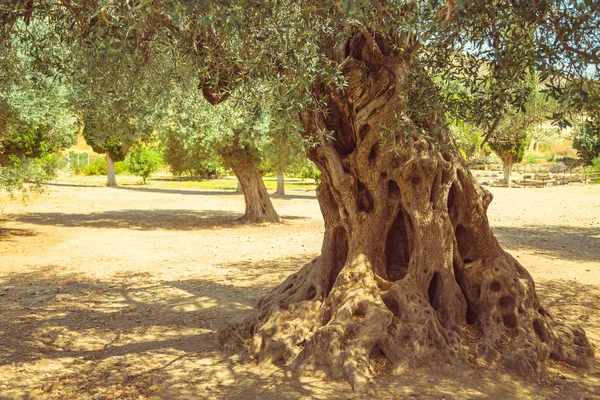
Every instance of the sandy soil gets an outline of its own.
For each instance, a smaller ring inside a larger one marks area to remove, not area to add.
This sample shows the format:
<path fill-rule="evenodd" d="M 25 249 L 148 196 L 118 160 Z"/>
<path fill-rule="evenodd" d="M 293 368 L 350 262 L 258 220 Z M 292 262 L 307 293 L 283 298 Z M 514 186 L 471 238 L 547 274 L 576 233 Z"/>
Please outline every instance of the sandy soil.
<path fill-rule="evenodd" d="M 346 382 L 332 381 L 321 375 L 296 376 L 286 369 L 260 367 L 223 358 L 217 347 L 216 332 L 244 316 L 261 296 L 319 253 L 323 225 L 314 192 L 299 191 L 273 201 L 284 223 L 244 226 L 233 221 L 243 211 L 243 197 L 228 192 L 160 189 L 152 186 L 112 188 L 75 185 L 66 182 L 49 185 L 47 194 L 30 199 L 27 205 L 0 198 L 0 399 L 100 399 L 123 398 L 184 399 L 203 398 L 246 399 L 344 399 L 351 398 L 488 399 L 600 398 L 600 361 L 588 369 L 577 369 L 551 361 L 547 380 L 529 384 L 499 371 L 481 370 L 459 371 L 446 367 L 407 371 L 401 376 L 380 375 L 369 395 L 355 396 Z M 491 189 L 496 197 L 489 210 L 490 221 L 499 239 L 535 277 L 540 297 L 557 318 L 583 325 L 596 348 L 600 347 L 600 186 L 569 186 L 539 189 Z"/>

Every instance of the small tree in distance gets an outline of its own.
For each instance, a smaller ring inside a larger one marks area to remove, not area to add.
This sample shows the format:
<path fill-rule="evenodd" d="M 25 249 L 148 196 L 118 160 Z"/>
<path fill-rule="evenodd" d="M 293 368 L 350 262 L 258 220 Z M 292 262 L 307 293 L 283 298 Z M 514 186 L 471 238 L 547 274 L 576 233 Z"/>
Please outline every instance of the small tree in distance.
<path fill-rule="evenodd" d="M 583 122 L 579 130 L 575 135 L 573 141 L 573 146 L 577 151 L 579 156 L 587 166 L 593 163 L 591 161 L 600 155 L 600 119 L 596 118 L 597 119 L 589 119 Z"/>
<path fill-rule="evenodd" d="M 160 168 L 162 161 L 161 155 L 158 149 L 138 146 L 136 146 L 130 153 L 125 160 L 126 166 L 131 173 L 142 178 L 144 186 L 146 183 L 146 179 Z"/>

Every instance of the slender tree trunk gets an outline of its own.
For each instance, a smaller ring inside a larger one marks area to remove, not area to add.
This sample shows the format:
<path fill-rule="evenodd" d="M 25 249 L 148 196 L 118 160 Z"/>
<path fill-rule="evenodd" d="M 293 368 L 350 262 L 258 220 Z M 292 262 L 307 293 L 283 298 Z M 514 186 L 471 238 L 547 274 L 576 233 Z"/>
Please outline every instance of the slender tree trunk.
<path fill-rule="evenodd" d="M 238 187 L 241 186 L 245 201 L 245 213 L 241 220 L 245 222 L 255 223 L 268 222 L 279 222 L 279 218 L 272 204 L 262 178 L 262 176 L 256 165 L 256 157 L 253 156 L 253 152 L 236 144 L 222 150 L 221 154 L 226 162 L 233 170 L 238 180 Z"/>
<path fill-rule="evenodd" d="M 238 178 L 237 184 L 236 193 L 240 194 L 244 193 L 243 192 L 240 180 Z"/>
<path fill-rule="evenodd" d="M 108 152 L 106 153 L 107 171 L 107 184 L 105 184 L 109 187 L 117 187 L 115 171 L 114 167 L 114 163 Z"/>
<path fill-rule="evenodd" d="M 271 202 L 260 172 L 255 168 L 243 166 L 234 167 L 234 172 L 241 185 L 245 201 L 245 213 L 241 220 L 252 223 L 271 222 L 279 222 L 279 218 Z"/>
<path fill-rule="evenodd" d="M 512 182 L 511 178 L 512 168 L 513 164 L 512 159 L 504 159 L 503 162 L 503 169 L 504 179 L 506 183 L 509 188 L 512 186 Z"/>
<path fill-rule="evenodd" d="M 431 80 L 416 63 L 388 43 L 361 32 L 339 47 L 342 54 L 331 54 L 349 83 L 342 93 L 320 85 L 315 88 L 315 97 L 327 99 L 327 113 L 306 112 L 301 116 L 307 133 L 316 137 L 323 131 L 333 134 L 308 152 L 321 171 L 322 181 L 316 194 L 324 217 L 325 231 L 321 255 L 291 276 L 259 302 L 257 310 L 244 321 L 221 333 L 220 340 L 225 350 L 239 349 L 246 343 L 239 338 L 250 338 L 249 357 L 263 362 L 290 364 L 294 369 L 323 368 L 336 379 L 347 378 L 356 391 L 365 391 L 373 374 L 371 360 L 386 363 L 399 375 L 407 367 L 451 364 L 458 367 L 503 365 L 522 377 L 544 375 L 547 357 L 577 365 L 587 365 L 594 352 L 582 330 L 557 322 L 539 302 L 531 275 L 512 257 L 502 249 L 490 229 L 486 213 L 493 196 L 476 182 L 458 151 L 445 123 L 443 110 L 436 103 Z"/>
<path fill-rule="evenodd" d="M 277 175 L 277 188 L 275 193 L 273 194 L 280 196 L 281 196 L 285 195 L 284 180 L 284 176 L 283 172 L 279 172 Z"/>

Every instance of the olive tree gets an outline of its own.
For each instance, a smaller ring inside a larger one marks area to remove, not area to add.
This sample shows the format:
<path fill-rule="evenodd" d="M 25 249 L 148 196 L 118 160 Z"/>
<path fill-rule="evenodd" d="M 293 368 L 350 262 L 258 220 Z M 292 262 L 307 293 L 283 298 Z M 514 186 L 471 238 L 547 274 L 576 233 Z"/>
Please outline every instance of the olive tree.
<path fill-rule="evenodd" d="M 148 41 L 173 41 L 181 57 L 193 64 L 200 79 L 199 88 L 210 104 L 229 103 L 237 87 L 269 76 L 280 82 L 298 108 L 304 138 L 310 145 L 307 155 L 322 172 L 317 197 L 326 223 L 321 254 L 264 297 L 246 319 L 221 333 L 221 342 L 226 349 L 243 348 L 248 340 L 251 359 L 290 365 L 295 369 L 323 368 L 336 378 L 347 378 L 356 391 L 365 391 L 373 374 L 369 362 L 372 357 L 385 356 L 395 373 L 423 364 L 502 365 L 522 376 L 541 377 L 549 357 L 574 365 L 587 365 L 594 352 L 583 330 L 557 320 L 540 304 L 532 277 L 522 265 L 502 248 L 491 230 L 486 213 L 493 196 L 477 183 L 460 155 L 446 123 L 446 112 L 482 126 L 488 133 L 494 131 L 506 106 L 522 107 L 527 101 L 527 93 L 513 83 L 524 80 L 530 67 L 535 67 L 550 93 L 576 99 L 583 108 L 588 106 L 583 80 L 598 77 L 600 8 L 597 3 L 571 0 L 513 1 L 316 1 L 288 2 L 276 0 L 201 2 L 167 0 L 132 5 L 109 1 L 82 2 L 88 7 L 62 6 L 41 8 L 46 18 L 54 18 L 57 30 L 74 26 L 104 43 L 107 26 L 123 26 L 128 33 L 120 42 L 136 44 L 144 54 Z M 0 20 L 29 19 L 35 14 L 35 3 L 11 0 Z M 444 85 L 461 79 L 467 94 L 444 95 Z M 566 82 L 572 83 L 572 92 L 559 91 Z"/>
<path fill-rule="evenodd" d="M 0 188 L 11 192 L 28 190 L 26 182 L 40 183 L 53 177 L 55 160 L 51 155 L 72 145 L 80 128 L 80 124 L 75 111 L 70 105 L 71 90 L 62 71 L 53 68 L 49 65 L 37 63 L 38 59 L 51 56 L 60 59 L 68 58 L 68 52 L 64 47 L 50 48 L 45 47 L 48 42 L 56 41 L 56 33 L 49 30 L 47 25 L 43 23 L 27 25 L 18 21 L 13 27 L 19 34 L 5 41 L 0 48 Z"/>

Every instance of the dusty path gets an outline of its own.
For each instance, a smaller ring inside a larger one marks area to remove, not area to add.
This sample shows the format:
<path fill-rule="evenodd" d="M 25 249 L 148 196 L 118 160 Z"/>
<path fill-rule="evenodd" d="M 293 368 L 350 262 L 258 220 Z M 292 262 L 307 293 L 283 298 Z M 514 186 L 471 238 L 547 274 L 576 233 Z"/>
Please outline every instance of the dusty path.
<path fill-rule="evenodd" d="M 273 201 L 284 222 L 278 225 L 242 226 L 233 221 L 243 210 L 242 196 L 221 192 L 130 187 L 117 189 L 77 186 L 61 183 L 48 186 L 48 194 L 31 199 L 28 205 L 3 201 L 0 219 L 0 399 L 39 398 L 83 399 L 130 398 L 184 399 L 197 398 L 265 399 L 300 398 L 340 399 L 356 397 L 345 382 L 328 381 L 320 376 L 292 376 L 289 371 L 237 364 L 233 359 L 222 359 L 217 347 L 216 332 L 244 315 L 264 293 L 318 254 L 323 227 L 314 192 L 296 192 Z M 495 196 L 488 215 L 499 239 L 535 277 L 539 292 L 556 316 L 582 324 L 595 346 L 600 349 L 600 185 L 537 189 L 493 189 Z M 450 367 L 432 371 L 409 371 L 402 377 L 381 376 L 371 397 L 396 399 L 543 398 L 593 399 L 600 397 L 600 363 L 585 371 L 553 363 L 547 382 L 529 385 L 495 371 L 469 371 L 459 376 Z"/>

